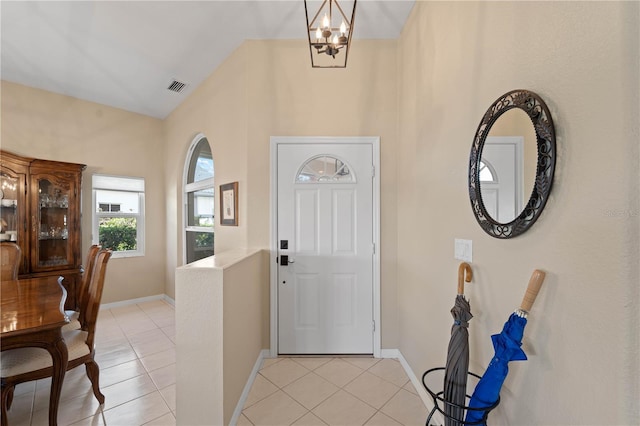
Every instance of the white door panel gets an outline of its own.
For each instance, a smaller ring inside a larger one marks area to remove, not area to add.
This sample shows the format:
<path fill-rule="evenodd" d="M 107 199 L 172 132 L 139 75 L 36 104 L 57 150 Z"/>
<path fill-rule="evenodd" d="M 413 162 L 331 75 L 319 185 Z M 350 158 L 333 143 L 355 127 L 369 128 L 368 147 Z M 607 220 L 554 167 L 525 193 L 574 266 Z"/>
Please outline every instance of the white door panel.
<path fill-rule="evenodd" d="M 524 138 L 512 136 L 506 137 L 488 136 L 482 152 L 482 161 L 491 166 L 495 181 L 491 182 L 481 181 L 481 189 L 483 202 L 490 216 L 500 223 L 508 223 L 514 220 L 523 208 L 522 182 L 523 178 L 522 156 L 523 150 L 522 146 Z"/>
<path fill-rule="evenodd" d="M 367 144 L 285 144 L 277 146 L 278 242 L 287 241 L 288 248 L 279 250 L 279 256 L 287 255 L 292 263 L 278 267 L 278 352 L 286 354 L 373 353 L 373 222 L 372 147 Z M 296 177 L 306 163 L 315 157 L 319 157 L 312 166 L 327 174 L 314 181 L 297 181 Z M 334 181 L 330 175 L 341 165 L 348 167 L 348 174 Z M 327 159 L 336 159 L 330 171 L 325 171 L 318 165 Z"/>
<path fill-rule="evenodd" d="M 490 183 L 483 183 L 482 190 L 482 200 L 484 204 L 485 208 L 490 216 L 496 220 L 500 221 L 500 217 L 498 214 L 498 203 L 499 189 L 496 184 Z"/>
<path fill-rule="evenodd" d="M 354 189 L 338 190 L 332 191 L 332 205 L 333 209 L 332 216 L 332 245 L 331 254 L 335 256 L 338 255 L 356 255 L 356 224 L 357 220 L 356 213 L 356 194 Z"/>

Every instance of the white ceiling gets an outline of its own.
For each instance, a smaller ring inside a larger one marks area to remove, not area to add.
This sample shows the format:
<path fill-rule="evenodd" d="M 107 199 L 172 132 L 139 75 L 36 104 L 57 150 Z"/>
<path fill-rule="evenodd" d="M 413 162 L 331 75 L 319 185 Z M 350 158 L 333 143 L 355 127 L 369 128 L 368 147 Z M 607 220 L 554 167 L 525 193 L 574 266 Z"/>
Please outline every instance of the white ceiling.
<path fill-rule="evenodd" d="M 228 0 L 218 1 L 1 1 L 0 5 L 1 27 L 1 79 L 163 119 L 176 107 L 246 39 L 307 39 L 303 0 L 257 1 Z M 360 0 L 357 5 L 354 38 L 397 39 L 413 5 L 414 0 Z M 187 83 L 185 90 L 178 94 L 166 89 L 173 79 Z"/>

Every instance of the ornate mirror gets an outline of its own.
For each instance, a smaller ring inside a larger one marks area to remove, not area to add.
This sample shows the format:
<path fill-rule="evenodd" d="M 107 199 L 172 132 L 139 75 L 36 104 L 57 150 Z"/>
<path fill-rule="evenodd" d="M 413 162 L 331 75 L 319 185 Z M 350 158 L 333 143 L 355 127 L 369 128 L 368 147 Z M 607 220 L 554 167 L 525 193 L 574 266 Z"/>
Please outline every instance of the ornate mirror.
<path fill-rule="evenodd" d="M 493 237 L 503 239 L 516 237 L 530 228 L 540 215 L 547 201 L 552 186 L 556 157 L 555 132 L 551 115 L 544 101 L 535 93 L 524 90 L 514 90 L 502 96 L 493 103 L 483 117 L 477 129 L 471 150 L 469 165 L 469 194 L 473 212 L 482 229 Z"/>

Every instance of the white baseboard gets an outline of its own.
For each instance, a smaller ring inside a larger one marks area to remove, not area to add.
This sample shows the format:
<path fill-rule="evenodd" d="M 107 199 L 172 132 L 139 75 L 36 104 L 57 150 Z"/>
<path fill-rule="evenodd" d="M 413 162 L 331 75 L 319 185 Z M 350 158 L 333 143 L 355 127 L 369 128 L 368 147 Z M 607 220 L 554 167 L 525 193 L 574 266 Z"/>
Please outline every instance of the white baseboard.
<path fill-rule="evenodd" d="M 236 426 L 238 419 L 241 414 L 247 398 L 253 384 L 256 378 L 264 359 L 270 357 L 270 349 L 263 349 L 259 354 L 254 366 L 241 395 L 239 399 L 233 414 L 229 422 L 230 426 Z"/>
<path fill-rule="evenodd" d="M 399 350 L 397 349 L 381 349 L 380 356 L 382 358 L 387 358 L 398 359 L 399 357 Z"/>
<path fill-rule="evenodd" d="M 175 300 L 167 295 L 165 293 L 163 296 L 163 300 L 165 301 L 174 307 L 175 307 Z"/>
<path fill-rule="evenodd" d="M 158 300 L 163 300 L 175 307 L 175 300 L 171 298 L 165 294 L 157 294 L 159 295 L 150 296 L 122 301 L 109 303 L 105 304 L 101 304 L 100 309 L 110 309 L 115 308 L 141 303 Z"/>
<path fill-rule="evenodd" d="M 416 376 L 399 349 L 381 349 L 381 358 L 389 358 L 398 359 L 413 386 L 423 402 L 429 413 L 434 409 L 434 403 L 432 399 L 425 389 L 420 379 Z M 432 421 L 440 424 L 444 424 L 444 419 L 439 412 L 435 412 Z"/>
<path fill-rule="evenodd" d="M 421 378 L 416 377 L 416 376 L 401 352 L 397 349 L 397 357 L 399 361 L 403 367 L 406 373 L 413 385 L 416 391 L 422 400 L 428 412 L 432 411 L 434 407 L 434 402 L 430 395 L 427 392 L 422 383 Z M 443 425 L 444 423 L 444 419 L 440 413 L 436 411 L 433 416 L 430 423 L 433 423 Z"/>

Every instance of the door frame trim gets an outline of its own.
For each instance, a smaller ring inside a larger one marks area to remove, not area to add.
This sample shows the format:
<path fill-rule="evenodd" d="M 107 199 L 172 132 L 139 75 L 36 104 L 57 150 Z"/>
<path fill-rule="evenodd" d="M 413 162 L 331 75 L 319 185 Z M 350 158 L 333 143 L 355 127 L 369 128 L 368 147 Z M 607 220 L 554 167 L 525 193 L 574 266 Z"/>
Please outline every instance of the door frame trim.
<path fill-rule="evenodd" d="M 277 236 L 277 209 L 278 205 L 277 194 L 277 176 L 278 166 L 277 161 L 278 145 L 291 144 L 334 144 L 338 143 L 351 144 L 365 144 L 372 146 L 373 161 L 375 169 L 373 179 L 373 236 L 375 247 L 373 259 L 373 320 L 375 324 L 373 335 L 373 356 L 379 359 L 381 355 L 381 323 L 380 318 L 381 314 L 380 285 L 380 176 L 380 137 L 369 136 L 355 137 L 322 137 L 270 136 L 270 143 L 270 346 L 269 355 L 273 358 L 278 357 L 278 293 L 276 260 L 278 251 Z"/>

